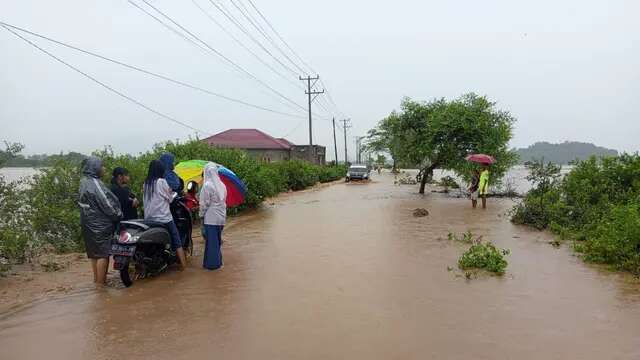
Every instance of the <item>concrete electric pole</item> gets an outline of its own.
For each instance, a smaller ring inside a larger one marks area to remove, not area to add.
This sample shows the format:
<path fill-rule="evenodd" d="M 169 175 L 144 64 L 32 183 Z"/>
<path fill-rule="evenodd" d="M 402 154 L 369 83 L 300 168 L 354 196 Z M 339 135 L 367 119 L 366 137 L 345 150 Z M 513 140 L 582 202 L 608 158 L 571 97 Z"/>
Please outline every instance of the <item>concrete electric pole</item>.
<path fill-rule="evenodd" d="M 347 129 L 351 127 L 350 122 L 352 120 L 348 119 L 342 119 L 344 120 L 339 120 L 343 123 L 344 139 L 344 144 L 345 160 L 345 164 L 349 163 L 348 162 L 347 140 Z"/>
<path fill-rule="evenodd" d="M 332 120 L 333 130 L 334 147 L 335 161 L 335 165 L 338 165 L 337 145 L 336 139 L 335 124 L 335 116 Z"/>
<path fill-rule="evenodd" d="M 312 119 L 312 103 L 318 95 L 325 93 L 324 89 L 318 92 L 312 89 L 315 85 L 319 79 L 319 76 L 313 77 L 308 76 L 304 78 L 300 76 L 299 79 L 307 82 L 307 89 L 304 93 L 308 95 L 308 106 L 309 128 L 309 153 L 308 155 L 311 162 L 315 164 L 315 157 L 313 149 Z M 313 85 L 311 82 L 313 79 Z"/>

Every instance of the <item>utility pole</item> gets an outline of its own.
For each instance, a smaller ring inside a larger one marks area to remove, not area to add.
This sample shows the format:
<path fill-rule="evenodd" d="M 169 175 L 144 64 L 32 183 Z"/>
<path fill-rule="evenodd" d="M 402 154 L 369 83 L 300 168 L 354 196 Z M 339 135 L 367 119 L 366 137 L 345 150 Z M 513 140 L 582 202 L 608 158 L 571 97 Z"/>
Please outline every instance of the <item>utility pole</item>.
<path fill-rule="evenodd" d="M 335 116 L 332 120 L 333 130 L 334 147 L 335 159 L 335 165 L 338 165 L 337 145 L 336 139 L 335 124 Z"/>
<path fill-rule="evenodd" d="M 309 153 L 308 155 L 312 163 L 315 163 L 315 157 L 313 149 L 312 121 L 312 103 L 318 95 L 325 93 L 324 89 L 319 92 L 312 89 L 315 85 L 319 79 L 318 74 L 316 77 L 312 77 L 308 76 L 305 79 L 301 76 L 298 78 L 302 81 L 307 81 L 307 89 L 304 93 L 308 95 L 308 106 L 309 128 Z M 313 85 L 311 82 L 313 79 Z"/>
<path fill-rule="evenodd" d="M 344 120 L 340 120 L 343 124 L 344 138 L 344 142 L 345 162 L 345 166 L 348 162 L 347 141 L 347 129 L 351 127 L 350 123 L 350 119 L 342 119 Z"/>
<path fill-rule="evenodd" d="M 362 148 L 361 143 L 365 136 L 355 136 L 356 152 L 356 160 L 358 164 L 361 164 L 362 162 Z"/>

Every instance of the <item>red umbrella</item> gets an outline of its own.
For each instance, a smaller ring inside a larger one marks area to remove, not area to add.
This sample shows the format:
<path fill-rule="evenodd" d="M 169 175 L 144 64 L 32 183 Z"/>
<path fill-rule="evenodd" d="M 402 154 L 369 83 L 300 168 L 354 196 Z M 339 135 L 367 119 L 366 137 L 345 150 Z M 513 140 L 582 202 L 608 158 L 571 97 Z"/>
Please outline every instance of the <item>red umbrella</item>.
<path fill-rule="evenodd" d="M 483 154 L 472 154 L 466 157 L 467 162 L 468 161 L 483 164 L 492 164 L 496 162 L 495 158 L 489 155 Z"/>

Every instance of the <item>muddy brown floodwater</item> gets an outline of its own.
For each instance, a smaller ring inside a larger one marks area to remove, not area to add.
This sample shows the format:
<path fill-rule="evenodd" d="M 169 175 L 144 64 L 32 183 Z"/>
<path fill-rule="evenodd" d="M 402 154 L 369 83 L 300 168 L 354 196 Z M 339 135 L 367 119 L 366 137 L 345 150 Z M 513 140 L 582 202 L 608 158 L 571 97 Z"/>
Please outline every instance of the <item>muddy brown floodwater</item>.
<path fill-rule="evenodd" d="M 288 195 L 239 221 L 225 233 L 225 268 L 217 273 L 198 269 L 199 257 L 186 272 L 172 272 L 134 284 L 130 289 L 85 290 L 33 305 L 0 318 L 0 359 L 31 359 L 463 359 L 640 359 L 640 287 L 635 279 L 583 264 L 566 246 L 556 249 L 547 243 L 553 238 L 546 234 L 511 225 L 503 214 L 513 204 L 506 200 L 491 200 L 489 211 L 472 210 L 466 200 L 445 198 L 442 194 L 417 195 L 414 187 L 394 186 L 392 176 L 382 174 L 368 184 L 338 184 L 318 190 Z M 465 245 L 446 240 L 449 231 L 460 233 L 469 230 L 511 251 L 506 275 L 500 278 L 481 274 L 469 281 L 454 267 Z M 423 218 L 412 217 L 414 208 L 426 208 L 431 215 Z"/>

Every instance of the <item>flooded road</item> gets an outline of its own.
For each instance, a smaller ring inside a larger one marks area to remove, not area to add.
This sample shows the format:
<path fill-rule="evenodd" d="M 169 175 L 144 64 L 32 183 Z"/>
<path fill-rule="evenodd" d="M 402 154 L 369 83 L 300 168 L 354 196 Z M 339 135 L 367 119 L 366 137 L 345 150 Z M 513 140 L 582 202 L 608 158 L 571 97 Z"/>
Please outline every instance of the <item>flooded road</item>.
<path fill-rule="evenodd" d="M 416 195 L 416 187 L 394 186 L 391 175 L 381 175 L 368 184 L 339 184 L 307 192 L 286 195 L 259 211 L 239 219 L 225 231 L 224 270 L 206 273 L 197 266 L 202 260 L 196 257 L 187 272 L 172 272 L 136 284 L 130 289 L 88 290 L 36 304 L 0 319 L 0 359 L 441 359 L 640 359 L 640 287 L 636 281 L 624 275 L 606 272 L 583 264 L 565 247 L 557 250 L 548 244 L 549 235 L 510 225 L 504 214 L 512 204 L 507 200 L 489 200 L 489 211 L 472 210 L 466 200 L 445 198 L 442 194 Z M 446 240 L 449 231 L 460 233 L 469 230 L 511 251 L 506 275 L 501 278 L 481 275 L 471 281 L 446 267 L 454 267 L 466 246 Z M 429 217 L 415 219 L 411 213 L 418 207 L 429 209 Z"/>

